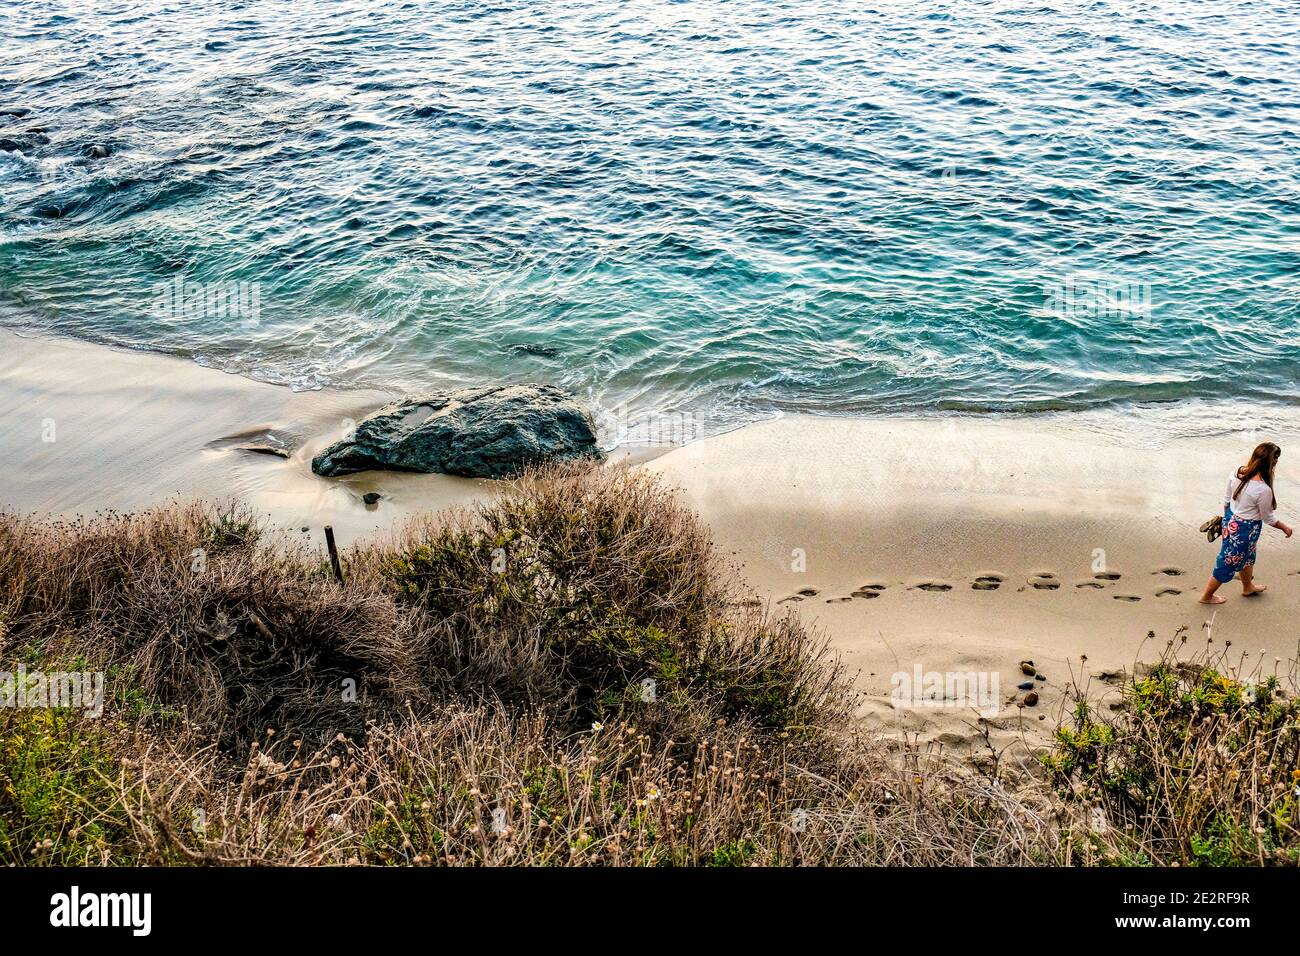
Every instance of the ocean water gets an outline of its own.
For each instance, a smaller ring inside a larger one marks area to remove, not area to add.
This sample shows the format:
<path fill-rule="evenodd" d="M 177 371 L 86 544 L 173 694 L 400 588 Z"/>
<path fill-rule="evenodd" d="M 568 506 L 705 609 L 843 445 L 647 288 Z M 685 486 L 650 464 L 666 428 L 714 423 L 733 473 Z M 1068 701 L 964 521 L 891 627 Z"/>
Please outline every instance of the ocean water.
<path fill-rule="evenodd" d="M 701 435 L 787 411 L 864 414 L 1128 409 L 1190 409 L 1267 408 L 1294 422 L 1300 387 L 1300 7 L 1291 0 L 1154 2 L 854 2 L 850 0 L 521 0 L 97 3 L 6 0 L 0 21 L 0 213 L 0 324 L 179 354 L 224 370 L 302 388 L 372 385 L 412 390 L 498 381 L 546 381 L 568 386 L 615 420 L 683 416 Z"/>

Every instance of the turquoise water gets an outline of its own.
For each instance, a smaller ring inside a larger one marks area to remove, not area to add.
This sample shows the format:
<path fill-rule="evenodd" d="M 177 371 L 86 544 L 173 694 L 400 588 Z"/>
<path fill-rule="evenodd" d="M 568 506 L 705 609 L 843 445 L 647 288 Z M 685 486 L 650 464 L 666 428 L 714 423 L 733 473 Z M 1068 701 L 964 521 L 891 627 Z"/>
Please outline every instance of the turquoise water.
<path fill-rule="evenodd" d="M 58 4 L 9 0 L 0 16 L 0 112 L 0 133 L 21 147 L 0 154 L 0 323 L 191 356 L 204 364 L 301 388 L 365 384 L 411 389 L 508 379 L 559 382 L 609 409 L 691 414 L 707 432 L 782 412 L 1026 411 L 1241 397 L 1300 404 L 1297 249 L 1300 232 L 1300 6 L 1288 2 L 830 2 L 607 0 L 460 2 L 306 2 Z M 159 305 L 177 280 L 208 291 L 206 309 Z M 239 317 L 210 297 L 214 287 L 245 298 Z"/>

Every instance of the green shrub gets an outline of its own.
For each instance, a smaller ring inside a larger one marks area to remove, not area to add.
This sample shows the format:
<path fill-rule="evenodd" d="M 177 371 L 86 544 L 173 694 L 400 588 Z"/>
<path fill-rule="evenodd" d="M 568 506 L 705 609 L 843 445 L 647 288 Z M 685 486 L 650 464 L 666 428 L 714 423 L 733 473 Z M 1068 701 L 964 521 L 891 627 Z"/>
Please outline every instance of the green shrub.
<path fill-rule="evenodd" d="M 371 568 L 401 601 L 418 610 L 429 634 L 430 683 L 458 692 L 486 692 L 506 698 L 568 706 L 574 726 L 638 709 L 644 696 L 652 693 L 661 719 L 703 726 L 718 718 L 747 722 L 771 734 L 843 722 L 851 708 L 848 686 L 823 652 L 791 621 L 738 610 L 740 593 L 729 570 L 718 563 L 709 538 L 694 515 L 650 475 L 626 470 L 568 467 L 514 482 L 497 498 L 453 520 L 415 523 L 395 548 L 372 547 L 353 564 Z"/>
<path fill-rule="evenodd" d="M 95 724 L 69 711 L 49 709 L 0 710 L 0 864 L 101 865 L 131 863 L 114 852 L 127 841 L 130 827 L 116 782 L 122 772 Z"/>
<path fill-rule="evenodd" d="M 1251 682 L 1225 673 L 1226 658 L 1203 655 L 1181 660 L 1174 641 L 1158 663 L 1143 676 L 1132 679 L 1123 689 L 1123 705 L 1112 720 L 1100 720 L 1077 687 L 1073 726 L 1057 729 L 1055 750 L 1043 761 L 1059 788 L 1104 814 L 1105 827 L 1095 827 L 1079 845 L 1117 860 L 1143 859 L 1186 865 L 1252 865 L 1300 861 L 1300 829 L 1294 816 L 1300 775 L 1300 702 L 1282 693 L 1275 675 L 1263 675 Z"/>

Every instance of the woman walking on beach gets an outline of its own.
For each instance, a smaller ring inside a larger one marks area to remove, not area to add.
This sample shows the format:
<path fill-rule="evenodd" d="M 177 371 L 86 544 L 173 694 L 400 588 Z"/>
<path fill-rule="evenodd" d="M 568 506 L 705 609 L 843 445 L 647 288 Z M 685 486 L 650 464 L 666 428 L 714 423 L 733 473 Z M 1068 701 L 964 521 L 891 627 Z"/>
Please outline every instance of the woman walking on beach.
<path fill-rule="evenodd" d="M 1256 446 L 1247 464 L 1237 469 L 1229 480 L 1225 496 L 1221 552 L 1200 601 L 1205 604 L 1222 604 L 1226 600 L 1215 593 L 1221 585 L 1239 574 L 1243 585 L 1243 596 L 1253 596 L 1266 590 L 1266 586 L 1254 584 L 1253 575 L 1258 540 L 1264 523 L 1276 528 L 1290 538 L 1294 530 L 1275 517 L 1276 499 L 1273 488 L 1275 468 L 1281 453 L 1279 446 L 1269 441 Z"/>

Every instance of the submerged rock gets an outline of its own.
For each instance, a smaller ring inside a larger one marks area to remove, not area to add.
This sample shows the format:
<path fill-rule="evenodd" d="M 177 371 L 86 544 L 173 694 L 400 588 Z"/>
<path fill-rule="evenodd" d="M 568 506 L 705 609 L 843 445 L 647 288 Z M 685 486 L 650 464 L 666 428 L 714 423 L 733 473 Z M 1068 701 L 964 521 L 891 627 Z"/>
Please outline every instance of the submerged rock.
<path fill-rule="evenodd" d="M 331 446 L 313 459 L 312 468 L 316 474 L 331 477 L 372 469 L 402 470 L 476 477 L 499 478 L 515 476 L 529 465 L 546 461 L 601 457 L 591 415 L 561 388 L 543 385 L 515 385 L 474 388 L 441 393 L 427 399 L 403 401 L 387 405 L 358 425 L 354 435 Z"/>
<path fill-rule="evenodd" d="M 0 151 L 9 152 L 17 152 L 34 149 L 39 146 L 48 145 L 50 141 L 49 137 L 40 131 L 29 131 L 16 133 L 0 138 Z"/>
<path fill-rule="evenodd" d="M 222 437 L 208 443 L 207 448 L 228 449 L 254 454 L 267 455 L 286 459 L 290 458 L 293 450 L 298 444 L 297 436 L 274 428 L 257 428 L 245 432 Z"/>
<path fill-rule="evenodd" d="M 291 457 L 291 451 L 287 448 L 268 440 L 262 442 L 254 441 L 238 446 L 237 450 L 255 454 L 267 455 L 287 459 Z"/>
<path fill-rule="evenodd" d="M 509 351 L 513 353 L 544 357 L 556 357 L 560 355 L 560 350 L 556 347 L 540 344 L 524 343 L 522 344 L 513 344 L 509 346 Z"/>

